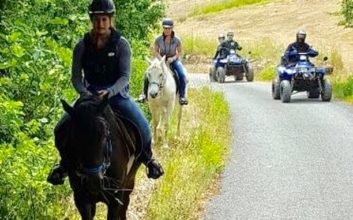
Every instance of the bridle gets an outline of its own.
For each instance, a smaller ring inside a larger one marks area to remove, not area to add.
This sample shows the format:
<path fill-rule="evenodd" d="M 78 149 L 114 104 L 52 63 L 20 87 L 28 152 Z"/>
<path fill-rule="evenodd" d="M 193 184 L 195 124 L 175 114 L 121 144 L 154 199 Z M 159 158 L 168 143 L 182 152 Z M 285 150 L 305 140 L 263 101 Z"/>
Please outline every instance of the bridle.
<path fill-rule="evenodd" d="M 106 121 L 103 117 L 99 117 L 98 120 L 102 122 L 105 126 L 106 142 L 104 152 L 104 159 L 102 163 L 102 164 L 90 167 L 83 167 L 82 169 L 82 173 L 84 174 L 91 175 L 95 175 L 101 173 L 104 175 L 110 166 L 111 164 L 112 146 L 112 141 L 109 127 L 106 125 Z"/>
<path fill-rule="evenodd" d="M 163 70 L 163 66 L 162 68 L 162 76 L 160 81 L 153 80 L 155 81 L 149 81 L 149 85 L 157 85 L 159 89 L 160 90 L 165 87 L 166 81 L 167 76 Z"/>

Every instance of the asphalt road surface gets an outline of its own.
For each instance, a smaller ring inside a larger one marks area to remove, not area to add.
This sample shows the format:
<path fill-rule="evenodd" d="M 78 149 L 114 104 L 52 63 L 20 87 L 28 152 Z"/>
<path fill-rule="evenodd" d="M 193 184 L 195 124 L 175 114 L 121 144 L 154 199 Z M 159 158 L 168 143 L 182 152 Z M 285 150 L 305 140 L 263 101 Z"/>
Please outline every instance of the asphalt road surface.
<path fill-rule="evenodd" d="M 337 101 L 326 103 L 318 99 L 314 100 L 307 99 L 305 93 L 300 93 L 292 96 L 291 103 L 285 104 L 271 98 L 271 87 L 269 83 L 262 83 L 233 82 L 220 85 L 212 82 L 212 87 L 223 90 L 226 98 L 230 105 L 234 135 L 230 158 L 222 175 L 220 194 L 211 199 L 206 208 L 204 219 L 210 220 L 261 219 L 353 219 L 353 106 L 349 106 Z M 199 85 L 208 81 L 206 75 L 202 76 L 191 76 L 191 84 Z"/>

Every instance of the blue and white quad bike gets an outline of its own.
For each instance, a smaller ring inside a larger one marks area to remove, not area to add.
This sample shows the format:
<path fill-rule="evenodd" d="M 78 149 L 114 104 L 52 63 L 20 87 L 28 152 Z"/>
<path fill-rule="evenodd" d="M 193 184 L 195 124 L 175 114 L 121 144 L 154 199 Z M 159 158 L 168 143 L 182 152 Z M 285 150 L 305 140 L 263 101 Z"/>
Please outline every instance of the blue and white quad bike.
<path fill-rule="evenodd" d="M 231 49 L 226 57 L 227 58 L 220 58 L 213 60 L 213 65 L 210 69 L 210 74 L 209 72 L 211 82 L 217 81 L 220 83 L 224 83 L 226 78 L 226 76 L 234 76 L 236 82 L 238 80 L 243 80 L 244 74 L 248 82 L 249 81 L 253 81 L 254 77 L 254 73 L 253 69 L 249 66 L 249 61 L 246 59 L 242 58 L 238 55 L 236 54 L 235 50 Z"/>
<path fill-rule="evenodd" d="M 330 81 L 325 77 L 332 72 L 332 67 L 316 67 L 310 62 L 309 57 L 313 57 L 317 56 L 317 52 L 312 50 L 305 53 L 298 53 L 294 50 L 295 56 L 299 57 L 299 60 L 294 64 L 285 66 L 283 65 L 277 65 L 277 78 L 272 81 L 272 93 L 273 99 L 281 99 L 283 103 L 288 103 L 291 99 L 291 95 L 300 92 L 306 91 L 309 98 L 319 98 L 321 94 L 322 101 L 329 102 L 332 96 L 332 87 Z M 326 61 L 328 57 L 324 57 L 324 61 Z M 293 55 L 293 53 L 289 55 Z"/>

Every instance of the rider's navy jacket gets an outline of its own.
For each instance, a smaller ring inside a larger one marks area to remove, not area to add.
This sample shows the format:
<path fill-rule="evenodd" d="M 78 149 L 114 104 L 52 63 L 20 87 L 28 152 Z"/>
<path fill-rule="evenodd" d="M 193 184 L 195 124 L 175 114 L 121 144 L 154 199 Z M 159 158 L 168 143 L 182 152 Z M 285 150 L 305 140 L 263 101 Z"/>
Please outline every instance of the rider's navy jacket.
<path fill-rule="evenodd" d="M 303 42 L 295 42 L 291 44 L 287 47 L 286 52 L 288 52 L 294 49 L 299 53 L 307 52 L 310 48 L 310 47 L 307 43 Z"/>
<path fill-rule="evenodd" d="M 111 28 L 111 35 L 105 47 L 98 50 L 92 45 L 91 37 L 89 33 L 85 34 L 84 38 L 76 45 L 73 56 L 72 77 L 72 82 L 77 92 L 82 93 L 87 92 L 87 87 L 103 89 L 108 89 L 110 97 L 119 94 L 123 97 L 128 97 L 129 87 L 129 81 L 131 61 L 131 51 L 130 46 L 126 39 L 121 36 L 118 32 Z M 82 71 L 83 69 L 84 81 L 82 75 Z"/>
<path fill-rule="evenodd" d="M 241 48 L 237 42 L 232 40 L 230 41 L 226 40 L 228 41 L 225 41 L 220 45 L 219 50 L 215 56 L 215 58 L 218 54 L 220 57 L 221 58 L 225 58 L 229 53 L 229 52 L 231 49 L 236 50 L 241 50 Z"/>
<path fill-rule="evenodd" d="M 284 57 L 285 58 L 287 62 L 292 63 L 297 62 L 299 59 L 299 57 L 297 53 L 310 53 L 309 56 L 312 57 L 316 57 L 318 54 L 318 52 L 312 49 L 307 43 L 303 42 L 294 42 L 288 46 L 285 52 Z"/>

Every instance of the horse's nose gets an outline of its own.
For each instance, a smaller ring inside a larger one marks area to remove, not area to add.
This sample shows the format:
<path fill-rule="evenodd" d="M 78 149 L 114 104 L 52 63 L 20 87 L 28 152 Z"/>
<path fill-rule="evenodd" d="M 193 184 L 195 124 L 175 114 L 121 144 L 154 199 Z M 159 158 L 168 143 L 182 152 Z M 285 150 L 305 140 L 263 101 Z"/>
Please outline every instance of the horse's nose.
<path fill-rule="evenodd" d="M 158 93 L 150 93 L 150 95 L 152 98 L 156 98 L 156 97 Z"/>

